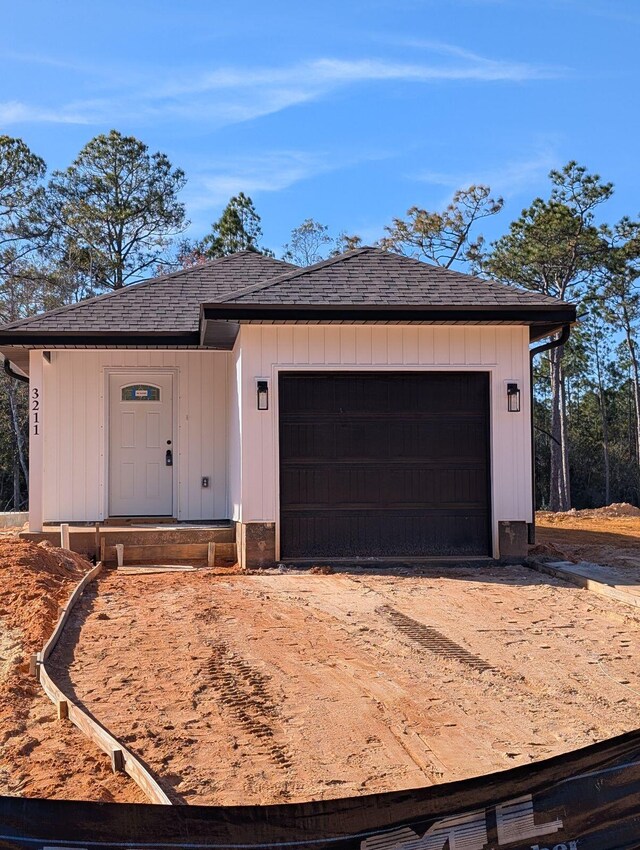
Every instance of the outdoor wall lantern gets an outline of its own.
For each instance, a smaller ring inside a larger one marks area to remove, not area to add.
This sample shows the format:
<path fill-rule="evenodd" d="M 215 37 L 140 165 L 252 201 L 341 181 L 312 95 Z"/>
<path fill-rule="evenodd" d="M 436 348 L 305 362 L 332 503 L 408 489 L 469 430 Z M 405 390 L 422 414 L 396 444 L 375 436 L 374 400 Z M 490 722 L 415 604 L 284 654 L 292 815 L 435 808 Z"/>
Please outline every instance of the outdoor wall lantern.
<path fill-rule="evenodd" d="M 520 390 L 518 384 L 515 382 L 507 382 L 507 408 L 509 412 L 520 412 Z"/>
<path fill-rule="evenodd" d="M 268 383 L 267 379 L 256 379 L 257 393 L 257 409 L 262 411 L 264 410 L 268 410 L 269 402 Z"/>

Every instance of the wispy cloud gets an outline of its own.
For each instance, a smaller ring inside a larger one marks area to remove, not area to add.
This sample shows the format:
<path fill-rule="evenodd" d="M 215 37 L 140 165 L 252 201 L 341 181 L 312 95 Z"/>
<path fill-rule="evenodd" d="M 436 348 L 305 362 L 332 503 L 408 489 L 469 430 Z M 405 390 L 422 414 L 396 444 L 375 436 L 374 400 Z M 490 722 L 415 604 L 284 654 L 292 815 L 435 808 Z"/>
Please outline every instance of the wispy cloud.
<path fill-rule="evenodd" d="M 560 157 L 550 145 L 545 145 L 526 158 L 506 161 L 496 165 L 481 167 L 473 172 L 448 172 L 424 171 L 411 175 L 412 179 L 436 186 L 440 186 L 452 191 L 473 184 L 489 185 L 494 193 L 509 198 L 518 194 L 538 184 L 548 173 L 551 169 L 560 166 Z"/>
<path fill-rule="evenodd" d="M 93 74 L 99 71 L 98 67 L 72 61 L 67 58 L 61 58 L 54 56 L 50 56 L 43 54 L 31 53 L 9 50 L 2 50 L 0 53 L 0 59 L 4 59 L 28 65 L 40 65 L 60 69 Z"/>
<path fill-rule="evenodd" d="M 480 83 L 509 82 L 549 79 L 563 75 L 563 70 L 488 58 L 452 45 L 422 42 L 420 48 L 433 54 L 432 61 L 407 62 L 373 58 L 357 59 L 323 58 L 286 66 L 226 67 L 195 73 L 173 74 L 169 77 L 150 73 L 148 84 L 117 85 L 107 96 L 56 105 L 42 106 L 14 101 L 0 105 L 0 124 L 32 122 L 98 124 L 131 119 L 155 123 L 179 119 L 217 126 L 241 122 L 281 111 L 290 107 L 326 97 L 337 90 L 358 85 L 403 82 L 409 84 L 427 84 L 439 81 L 445 82 L 476 81 Z"/>
<path fill-rule="evenodd" d="M 408 49 L 435 54 L 457 62 L 455 66 L 440 65 L 439 70 L 443 73 L 448 69 L 454 73 L 466 72 L 474 75 L 467 78 L 490 81 L 494 80 L 519 81 L 539 79 L 551 79 L 568 75 L 569 69 L 564 66 L 536 66 L 526 63 L 488 57 L 461 46 L 436 40 L 417 38 L 395 38 L 383 37 L 382 41 L 388 44 L 393 44 Z"/>
<path fill-rule="evenodd" d="M 408 82 L 428 82 L 439 80 L 517 81 L 554 78 L 565 72 L 560 69 L 540 67 L 527 64 L 490 59 L 454 46 L 433 42 L 416 42 L 411 44 L 442 54 L 448 54 L 464 61 L 457 64 L 412 63 L 375 59 L 346 60 L 333 58 L 324 58 L 292 66 L 273 68 L 267 67 L 251 69 L 225 68 L 173 83 L 154 93 L 172 96 L 245 88 L 290 86 L 292 82 L 308 92 L 321 91 L 343 85 L 391 80 L 400 80 Z"/>
<path fill-rule="evenodd" d="M 88 124 L 92 123 L 84 105 L 78 112 L 68 105 L 58 109 L 33 106 L 17 101 L 0 102 L 0 127 L 23 123 L 47 123 L 70 124 Z"/>
<path fill-rule="evenodd" d="M 242 191 L 254 197 L 264 193 L 277 192 L 288 188 L 299 182 L 342 169 L 364 161 L 379 161 L 395 155 L 379 151 L 360 152 L 356 155 L 338 155 L 334 152 L 291 150 L 270 151 L 250 155 L 219 157 L 213 162 L 193 162 L 189 170 L 190 180 L 185 192 L 185 198 L 192 220 L 192 231 L 198 231 L 209 223 L 212 215 L 234 195 Z"/>
<path fill-rule="evenodd" d="M 193 169 L 190 181 L 191 196 L 188 200 L 189 209 L 196 213 L 201 210 L 206 210 L 228 201 L 230 196 L 241 191 L 252 194 L 282 190 L 300 181 L 341 167 L 326 154 L 293 150 L 284 150 L 243 157 L 232 157 L 218 158 L 214 164 Z"/>

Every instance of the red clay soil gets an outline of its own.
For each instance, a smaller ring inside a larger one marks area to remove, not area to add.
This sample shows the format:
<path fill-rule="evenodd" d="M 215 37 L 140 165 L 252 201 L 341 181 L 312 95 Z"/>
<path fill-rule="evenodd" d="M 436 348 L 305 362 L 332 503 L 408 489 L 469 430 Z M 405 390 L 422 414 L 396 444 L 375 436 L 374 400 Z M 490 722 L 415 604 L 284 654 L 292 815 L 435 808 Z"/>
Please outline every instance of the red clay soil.
<path fill-rule="evenodd" d="M 640 569 L 640 508 L 624 503 L 591 510 L 570 511 L 563 513 L 539 512 L 536 517 L 536 535 L 537 545 L 530 550 L 532 556 L 550 557 L 577 562 L 582 560 L 619 568 L 625 568 L 635 572 Z"/>
<path fill-rule="evenodd" d="M 0 542 L 0 794 L 18 796 L 128 802 L 144 802 L 146 798 L 130 779 L 111 773 L 109 760 L 71 724 L 57 721 L 55 708 L 28 670 L 30 656 L 40 650 L 53 631 L 57 618 L 58 606 L 65 603 L 75 586 L 91 565 L 80 556 L 43 544 L 38 545 L 5 536 Z"/>
<path fill-rule="evenodd" d="M 51 659 L 51 668 L 87 707 L 151 767 L 159 781 L 184 803 L 225 805 L 269 803 L 348 796 L 441 783 L 526 764 L 637 728 L 640 705 L 640 613 L 525 567 L 492 566 L 480 569 L 463 567 L 309 572 L 286 571 L 224 577 L 207 571 L 133 576 L 108 571 L 82 599 Z"/>
<path fill-rule="evenodd" d="M 137 575 L 108 574 L 83 597 L 50 664 L 55 678 L 152 767 L 161 782 L 187 803 L 262 803 L 357 794 L 437 783 L 524 764 L 638 727 L 640 703 L 640 615 L 633 610 L 525 568 L 460 569 L 338 574 L 321 565 L 306 574 L 219 575 L 209 572 Z M 83 559 L 53 547 L 0 538 L 0 794 L 123 802 L 147 802 L 143 794 L 127 777 L 112 774 L 108 759 L 70 724 L 57 722 L 54 707 L 28 672 L 28 660 L 53 632 L 58 609 L 90 565 Z M 589 561 L 640 570 L 640 510 L 627 504 L 595 510 L 538 515 L 538 544 L 531 553 L 561 559 Z M 464 650 L 458 659 L 439 656 L 427 646 L 433 629 Z"/>

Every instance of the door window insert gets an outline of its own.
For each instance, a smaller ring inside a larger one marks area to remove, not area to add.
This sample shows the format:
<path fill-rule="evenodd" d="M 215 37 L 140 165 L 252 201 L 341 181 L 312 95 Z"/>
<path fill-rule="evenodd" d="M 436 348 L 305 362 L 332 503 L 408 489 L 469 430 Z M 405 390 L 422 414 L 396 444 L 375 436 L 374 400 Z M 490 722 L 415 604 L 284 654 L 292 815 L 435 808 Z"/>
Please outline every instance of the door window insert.
<path fill-rule="evenodd" d="M 156 386 L 150 385 L 136 384 L 123 387 L 121 391 L 121 400 L 125 402 L 138 401 L 160 401 L 160 388 Z"/>

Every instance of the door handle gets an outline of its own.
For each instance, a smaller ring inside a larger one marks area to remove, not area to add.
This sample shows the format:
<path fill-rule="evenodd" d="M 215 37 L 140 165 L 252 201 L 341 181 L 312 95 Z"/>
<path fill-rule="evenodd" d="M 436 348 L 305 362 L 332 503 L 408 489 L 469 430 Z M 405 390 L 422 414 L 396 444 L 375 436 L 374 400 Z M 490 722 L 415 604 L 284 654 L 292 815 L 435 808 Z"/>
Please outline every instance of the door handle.
<path fill-rule="evenodd" d="M 173 461 L 172 450 L 167 448 L 166 453 L 165 460 L 166 466 L 171 466 L 173 465 Z"/>

